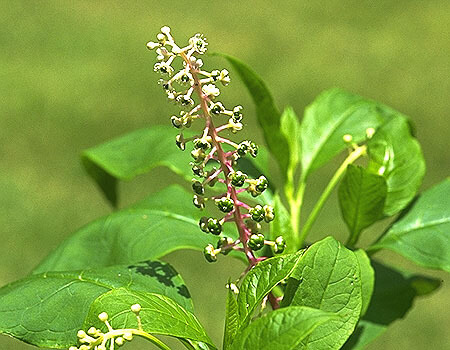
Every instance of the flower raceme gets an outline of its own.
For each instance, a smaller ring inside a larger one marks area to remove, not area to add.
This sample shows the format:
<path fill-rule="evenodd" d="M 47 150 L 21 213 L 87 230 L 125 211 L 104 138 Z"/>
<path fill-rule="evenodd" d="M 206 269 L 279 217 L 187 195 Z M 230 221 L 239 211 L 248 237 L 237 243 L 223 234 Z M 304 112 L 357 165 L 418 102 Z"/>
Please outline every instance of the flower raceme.
<path fill-rule="evenodd" d="M 177 146 L 184 152 L 188 143 L 192 143 L 191 155 L 193 160 L 190 164 L 195 177 L 192 181 L 192 188 L 194 193 L 193 204 L 200 209 L 204 209 L 206 201 L 213 202 L 224 215 L 222 218 L 202 217 L 199 223 L 200 229 L 206 233 L 220 236 L 217 246 L 209 245 L 204 249 L 205 258 L 211 262 L 216 261 L 219 253 L 226 254 L 232 250 L 243 251 L 252 267 L 263 258 L 256 258 L 253 252 L 267 245 L 272 246 L 275 253 L 282 253 L 285 246 L 284 239 L 280 236 L 274 241 L 265 240 L 263 234 L 259 232 L 261 228 L 260 221 L 271 222 L 274 218 L 274 211 L 270 205 L 257 205 L 253 207 L 239 199 L 240 193 L 247 192 L 253 197 L 257 197 L 267 189 L 268 185 L 267 179 L 262 175 L 258 179 L 253 179 L 243 172 L 236 169 L 236 160 L 247 155 L 256 157 L 258 153 L 257 145 L 248 140 L 237 143 L 221 135 L 227 130 L 236 133 L 242 129 L 243 107 L 238 105 L 228 109 L 223 103 L 216 100 L 220 94 L 219 85 L 226 86 L 230 83 L 229 73 L 226 69 L 207 71 L 202 69 L 203 61 L 199 57 L 206 52 L 208 44 L 203 34 L 196 34 L 188 40 L 188 45 L 181 47 L 176 44 L 169 27 L 163 26 L 157 37 L 157 41 L 147 43 L 147 48 L 156 51 L 158 61 L 154 66 L 154 71 L 159 73 L 164 77 L 158 81 L 166 93 L 168 99 L 180 105 L 182 109 L 180 114 L 171 117 L 172 125 L 180 131 L 175 140 Z M 239 237 L 236 241 L 222 234 L 223 224 L 234 221 L 239 233 Z M 184 137 L 183 130 L 190 127 L 197 120 L 202 120 L 203 132 L 193 137 Z M 211 187 L 220 184 L 226 188 L 221 195 L 206 196 L 205 186 Z M 180 69 L 176 69 L 177 59 L 181 59 Z M 221 125 L 215 126 L 216 118 Z M 226 122 L 220 122 L 225 118 Z"/>

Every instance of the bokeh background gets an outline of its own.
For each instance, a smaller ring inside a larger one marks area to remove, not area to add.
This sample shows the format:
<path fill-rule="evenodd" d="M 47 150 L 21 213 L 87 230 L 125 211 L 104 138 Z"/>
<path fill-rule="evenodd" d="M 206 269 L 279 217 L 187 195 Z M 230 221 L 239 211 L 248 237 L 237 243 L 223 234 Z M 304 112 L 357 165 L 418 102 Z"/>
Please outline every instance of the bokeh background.
<path fill-rule="evenodd" d="M 450 81 L 450 1 L 444 0 L 251 1 L 67 1 L 2 0 L 0 6 L 0 285 L 24 277 L 53 249 L 80 226 L 112 210 L 83 171 L 79 159 L 82 150 L 132 130 L 157 124 L 167 124 L 174 107 L 169 105 L 156 82 L 158 77 L 152 70 L 155 55 L 147 51 L 145 43 L 153 39 L 162 25 L 169 25 L 180 42 L 199 31 L 204 32 L 210 43 L 210 50 L 228 53 L 246 61 L 265 79 L 280 107 L 291 104 L 300 116 L 304 108 L 322 90 L 336 86 L 385 103 L 409 115 L 416 125 L 418 138 L 422 145 L 428 168 L 423 190 L 450 175 L 449 139 Z M 450 349 L 449 276 L 441 272 L 421 270 L 393 253 L 384 252 L 377 255 L 380 260 L 396 263 L 405 268 L 442 279 L 443 287 L 431 296 L 419 299 L 405 320 L 397 322 L 368 349 Z M 223 325 L 225 284 L 228 277 L 237 277 L 243 267 L 239 262 L 224 258 L 214 265 L 205 263 L 199 252 L 178 252 L 166 257 L 182 274 L 191 290 L 199 319 L 219 344 Z M 182 181 L 166 169 L 155 169 L 151 173 L 121 186 L 121 206 L 125 206 L 171 183 Z M 237 78 L 223 93 L 226 100 L 246 107 L 246 133 L 259 142 L 263 141 L 254 121 L 254 110 L 247 93 Z M 334 198 L 330 199 L 313 231 L 313 240 L 333 233 L 345 238 L 346 232 Z M 318 172 L 308 193 L 306 207 L 310 208 L 319 190 L 327 180 L 332 166 Z M 1 335 L 0 349 L 32 349 L 27 345 Z M 364 234 L 363 244 L 371 242 L 383 227 L 379 225 Z M 227 67 L 226 63 L 218 58 L 207 58 L 208 68 Z M 127 347 L 137 349 L 152 347 L 139 341 Z"/>

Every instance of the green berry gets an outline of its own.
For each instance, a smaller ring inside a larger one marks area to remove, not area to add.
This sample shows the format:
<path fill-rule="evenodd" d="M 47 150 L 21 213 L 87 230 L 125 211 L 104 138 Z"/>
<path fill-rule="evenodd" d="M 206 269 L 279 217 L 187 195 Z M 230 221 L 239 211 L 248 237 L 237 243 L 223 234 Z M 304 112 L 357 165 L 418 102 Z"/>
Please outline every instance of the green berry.
<path fill-rule="evenodd" d="M 209 218 L 204 216 L 199 221 L 199 226 L 202 231 L 206 233 L 209 233 L 208 226 L 208 222 Z"/>
<path fill-rule="evenodd" d="M 246 140 L 247 141 L 242 141 L 238 146 L 237 150 L 237 154 L 242 157 L 245 156 L 249 149 L 251 142 Z"/>
<path fill-rule="evenodd" d="M 219 101 L 211 106 L 210 111 L 212 114 L 217 115 L 223 113 L 225 110 L 224 106 Z"/>
<path fill-rule="evenodd" d="M 227 197 L 221 197 L 223 198 L 216 199 L 215 202 L 219 210 L 223 212 L 227 213 L 231 212 L 234 208 L 234 201 Z"/>
<path fill-rule="evenodd" d="M 204 198 L 200 196 L 194 194 L 193 201 L 194 206 L 195 206 L 200 209 L 204 209 L 205 207 L 205 205 Z"/>
<path fill-rule="evenodd" d="M 243 116 L 241 112 L 242 108 L 242 106 L 238 106 L 234 107 L 232 116 L 233 122 L 238 123 L 242 121 Z"/>
<path fill-rule="evenodd" d="M 255 143 L 251 142 L 249 148 L 249 152 L 253 158 L 257 157 L 258 153 L 258 147 Z"/>
<path fill-rule="evenodd" d="M 199 149 L 201 149 L 205 151 L 209 149 L 211 147 L 210 143 L 206 140 L 202 138 L 198 138 L 193 141 L 194 148 Z"/>
<path fill-rule="evenodd" d="M 275 215 L 273 207 L 268 205 L 266 205 L 262 208 L 264 209 L 265 216 L 264 214 L 264 219 L 266 222 L 270 222 L 270 221 L 274 220 Z"/>
<path fill-rule="evenodd" d="M 262 175 L 258 178 L 256 185 L 255 184 L 255 189 L 260 193 L 264 192 L 268 187 L 268 181 L 266 177 Z"/>
<path fill-rule="evenodd" d="M 204 172 L 202 167 L 194 164 L 192 163 L 191 162 L 192 168 L 192 172 L 193 170 L 194 175 L 201 177 L 204 177 Z"/>
<path fill-rule="evenodd" d="M 262 206 L 260 205 L 256 205 L 255 207 L 250 209 L 249 212 L 249 213 L 254 221 L 259 222 L 263 220 L 265 216 L 265 212 Z"/>
<path fill-rule="evenodd" d="M 245 224 L 248 230 L 252 233 L 256 233 L 260 232 L 261 228 L 261 226 L 259 223 L 249 219 L 247 219 L 246 221 L 245 219 Z"/>
<path fill-rule="evenodd" d="M 209 218 L 208 220 L 207 227 L 209 232 L 214 235 L 219 235 L 222 231 L 222 226 L 218 219 L 213 218 Z"/>
<path fill-rule="evenodd" d="M 194 159 L 195 162 L 200 163 L 204 160 L 206 156 L 205 151 L 200 148 L 198 148 L 191 151 L 191 155 Z"/>
<path fill-rule="evenodd" d="M 260 234 L 252 234 L 249 239 L 248 242 L 248 247 L 253 250 L 260 250 L 264 245 L 264 235 Z"/>
<path fill-rule="evenodd" d="M 278 254 L 283 253 L 286 247 L 286 244 L 284 239 L 282 236 L 278 236 L 275 240 L 274 251 L 275 254 Z"/>
<path fill-rule="evenodd" d="M 203 185 L 200 181 L 196 180 L 193 180 L 192 187 L 192 188 L 196 194 L 201 195 L 205 194 L 204 193 L 204 189 Z"/>
<path fill-rule="evenodd" d="M 236 187 L 240 187 L 244 185 L 246 178 L 247 180 L 247 175 L 244 173 L 240 171 L 237 171 L 230 174 L 230 177 L 232 185 Z"/>
<path fill-rule="evenodd" d="M 181 134 L 176 136 L 175 142 L 178 148 L 183 151 L 185 150 L 185 143 L 182 135 Z"/>
<path fill-rule="evenodd" d="M 176 128 L 181 128 L 183 126 L 183 122 L 182 119 L 175 116 L 172 116 L 171 119 L 172 125 Z"/>
<path fill-rule="evenodd" d="M 204 249 L 203 252 L 205 257 L 208 262 L 213 262 L 217 261 L 217 258 L 214 247 L 212 244 L 208 244 Z"/>

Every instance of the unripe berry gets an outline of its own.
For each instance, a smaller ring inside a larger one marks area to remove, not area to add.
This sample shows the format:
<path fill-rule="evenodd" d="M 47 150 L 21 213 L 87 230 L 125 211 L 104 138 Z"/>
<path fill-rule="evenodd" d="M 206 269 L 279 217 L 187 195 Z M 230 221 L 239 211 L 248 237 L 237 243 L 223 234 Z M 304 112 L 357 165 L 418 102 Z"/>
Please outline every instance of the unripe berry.
<path fill-rule="evenodd" d="M 223 198 L 216 199 L 215 202 L 219 210 L 223 212 L 227 213 L 231 212 L 234 208 L 234 201 L 227 197 L 221 197 Z"/>
<path fill-rule="evenodd" d="M 219 221 L 218 219 L 213 218 L 209 218 L 208 221 L 207 225 L 208 231 L 214 235 L 219 235 L 222 231 L 222 226 Z"/>
<path fill-rule="evenodd" d="M 234 241 L 231 237 L 221 237 L 218 242 L 217 245 L 217 249 L 221 248 L 221 253 L 225 255 L 227 255 L 232 249 L 231 245 L 235 242 Z M 223 248 L 223 247 L 227 247 L 228 248 Z"/>
<path fill-rule="evenodd" d="M 260 193 L 264 192 L 268 187 L 268 181 L 266 177 L 262 175 L 258 178 L 256 185 L 255 186 L 256 190 Z"/>
<path fill-rule="evenodd" d="M 202 231 L 206 233 L 209 233 L 208 226 L 208 222 L 209 218 L 204 216 L 199 221 L 199 226 Z"/>
<path fill-rule="evenodd" d="M 205 151 L 211 147 L 210 143 L 205 139 L 203 138 L 198 138 L 193 141 L 194 148 L 199 149 L 201 149 Z"/>
<path fill-rule="evenodd" d="M 255 207 L 250 209 L 249 212 L 249 213 L 254 221 L 259 222 L 263 220 L 265 216 L 265 212 L 262 206 L 260 205 L 256 205 Z"/>
<path fill-rule="evenodd" d="M 204 198 L 200 196 L 194 194 L 193 201 L 194 206 L 195 206 L 200 209 L 204 209 L 205 207 L 205 205 Z"/>
<path fill-rule="evenodd" d="M 237 171 L 230 174 L 230 177 L 232 185 L 236 187 L 240 187 L 244 185 L 246 178 L 247 180 L 247 175 L 244 173 L 240 171 Z"/>
<path fill-rule="evenodd" d="M 248 244 L 249 248 L 256 251 L 256 250 L 260 250 L 264 245 L 264 235 L 260 234 L 252 234 L 249 239 Z"/>
<path fill-rule="evenodd" d="M 275 244 L 273 248 L 275 254 L 279 254 L 281 253 L 285 250 L 286 244 L 284 239 L 282 236 L 278 236 L 275 240 Z"/>
<path fill-rule="evenodd" d="M 217 258 L 214 247 L 212 244 L 208 244 L 203 250 L 204 256 L 208 262 L 213 262 L 217 261 Z"/>
<path fill-rule="evenodd" d="M 203 185 L 200 181 L 196 180 L 193 180 L 192 184 L 192 188 L 195 193 L 199 195 L 203 195 L 204 193 L 204 189 Z"/>

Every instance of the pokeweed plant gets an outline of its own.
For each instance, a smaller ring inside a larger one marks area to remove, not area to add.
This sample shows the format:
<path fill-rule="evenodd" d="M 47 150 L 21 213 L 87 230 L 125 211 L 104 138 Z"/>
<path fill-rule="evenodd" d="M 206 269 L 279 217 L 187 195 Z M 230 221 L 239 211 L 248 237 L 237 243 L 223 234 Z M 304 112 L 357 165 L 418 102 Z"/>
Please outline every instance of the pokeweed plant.
<path fill-rule="evenodd" d="M 171 117 L 171 123 L 178 131 L 162 126 L 143 129 L 85 151 L 82 158 L 85 169 L 115 208 L 118 202 L 117 180 L 129 180 L 158 166 L 165 166 L 190 181 L 194 198 L 181 186 L 170 186 L 130 207 L 116 211 L 87 225 L 68 238 L 27 277 L 0 288 L 0 332 L 41 347 L 77 350 L 112 350 L 139 335 L 161 349 L 171 349 L 158 335 L 175 337 L 188 349 L 218 349 L 195 316 L 188 289 L 174 268 L 158 259 L 177 249 L 202 250 L 207 262 L 215 262 L 220 254 L 241 258 L 247 265 L 241 276 L 228 282 L 223 349 L 362 349 L 385 330 L 393 321 L 404 317 L 416 297 L 430 293 L 440 286 L 439 280 L 401 270 L 377 261 L 373 256 L 379 250 L 390 249 L 423 267 L 450 271 L 450 183 L 448 179 L 418 195 L 425 168 L 424 158 L 407 117 L 387 106 L 338 89 L 326 90 L 306 110 L 301 124 L 292 108 L 279 112 L 265 84 L 249 67 L 233 57 L 223 55 L 247 87 L 256 105 L 256 117 L 263 131 L 267 149 L 247 140 L 237 142 L 228 138 L 243 128 L 243 106 L 227 107 L 219 101 L 220 87 L 231 83 L 228 69 L 205 71 L 201 57 L 207 50 L 207 40 L 200 34 L 195 34 L 184 48 L 177 45 L 168 27 L 163 27 L 155 42 L 149 42 L 146 47 L 158 53 L 154 71 L 163 74 L 160 83 L 168 98 L 182 107 L 180 114 Z M 345 244 L 330 236 L 316 242 L 305 242 L 325 202 L 336 187 L 343 219 L 350 231 Z M 304 222 L 300 221 L 305 191 L 313 172 L 343 152 L 347 154 Z M 357 247 L 362 232 L 378 220 L 393 218 L 383 233 L 364 249 Z M 279 166 L 284 183 L 278 190 L 269 181 L 269 153 Z"/>

